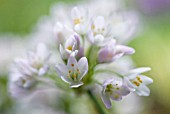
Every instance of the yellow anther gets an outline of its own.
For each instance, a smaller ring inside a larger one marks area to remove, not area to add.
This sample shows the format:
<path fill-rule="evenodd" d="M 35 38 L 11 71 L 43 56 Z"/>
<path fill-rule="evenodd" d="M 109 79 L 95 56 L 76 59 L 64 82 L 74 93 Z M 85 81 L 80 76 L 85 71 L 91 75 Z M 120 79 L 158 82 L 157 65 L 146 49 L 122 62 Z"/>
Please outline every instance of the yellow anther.
<path fill-rule="evenodd" d="M 68 50 L 72 50 L 72 46 L 68 46 L 67 48 Z"/>
<path fill-rule="evenodd" d="M 78 18 L 76 19 L 74 19 L 74 24 L 77 25 L 75 24 L 80 24 L 80 19 Z"/>
<path fill-rule="evenodd" d="M 119 88 L 116 88 L 116 90 L 119 90 Z"/>
<path fill-rule="evenodd" d="M 141 84 L 142 82 L 142 81 L 140 77 L 138 76 L 136 78 Z"/>
<path fill-rule="evenodd" d="M 136 82 L 138 81 L 133 81 L 133 84 L 137 85 L 135 86 L 140 86 L 140 83 Z"/>
<path fill-rule="evenodd" d="M 69 73 L 71 73 L 71 70 L 69 70 Z"/>
<path fill-rule="evenodd" d="M 78 67 L 77 70 L 78 71 L 79 71 Z"/>
<path fill-rule="evenodd" d="M 95 29 L 95 25 L 92 25 L 91 28 L 93 31 Z"/>

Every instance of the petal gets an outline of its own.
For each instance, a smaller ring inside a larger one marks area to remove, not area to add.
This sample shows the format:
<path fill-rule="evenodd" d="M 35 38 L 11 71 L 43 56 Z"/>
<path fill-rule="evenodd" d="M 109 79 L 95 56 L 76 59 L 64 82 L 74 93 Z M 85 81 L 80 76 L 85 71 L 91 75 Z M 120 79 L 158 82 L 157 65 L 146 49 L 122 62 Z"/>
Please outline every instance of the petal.
<path fill-rule="evenodd" d="M 72 19 L 75 19 L 81 17 L 81 13 L 79 9 L 77 7 L 73 7 L 75 8 L 72 8 L 71 13 Z"/>
<path fill-rule="evenodd" d="M 68 52 L 67 54 L 66 52 L 62 45 L 60 43 L 59 50 L 61 55 L 63 59 L 67 59 L 69 55 L 68 56 Z"/>
<path fill-rule="evenodd" d="M 117 101 L 118 101 L 122 100 L 122 96 L 120 94 L 116 93 L 113 94 L 109 96 L 112 100 Z"/>
<path fill-rule="evenodd" d="M 146 86 L 142 84 L 138 87 L 137 91 L 134 91 L 140 96 L 149 96 L 150 92 L 150 89 Z"/>
<path fill-rule="evenodd" d="M 128 77 L 124 77 L 123 79 L 123 83 L 128 87 L 131 92 L 133 92 L 137 89 L 135 89 L 136 87 L 129 81 Z"/>
<path fill-rule="evenodd" d="M 79 80 L 81 80 L 87 72 L 88 70 L 88 62 L 86 57 L 82 57 L 78 62 L 78 67 L 80 71 L 80 75 Z"/>
<path fill-rule="evenodd" d="M 97 34 L 94 38 L 94 43 L 97 43 L 98 44 L 103 42 L 104 40 L 104 36 L 100 34 L 98 36 Z"/>
<path fill-rule="evenodd" d="M 39 76 L 41 76 L 45 74 L 49 69 L 49 66 L 47 65 L 45 65 L 41 68 L 40 69 L 38 73 Z"/>
<path fill-rule="evenodd" d="M 123 55 L 129 55 L 135 53 L 135 50 L 132 48 L 127 46 L 121 45 L 117 45 L 115 51 L 116 49 L 116 53 L 122 52 L 123 53 L 125 54 Z"/>
<path fill-rule="evenodd" d="M 44 43 L 40 43 L 37 45 L 37 49 L 36 52 L 38 57 L 42 58 L 43 61 L 49 54 L 49 51 Z"/>
<path fill-rule="evenodd" d="M 103 47 L 105 48 L 101 48 L 98 53 L 98 60 L 100 63 L 107 62 L 112 62 L 113 54 L 114 53 L 112 49 L 108 47 Z"/>
<path fill-rule="evenodd" d="M 106 107 L 106 108 L 110 109 L 112 105 L 109 97 L 108 96 L 108 95 L 102 93 L 101 96 L 101 98 Z"/>
<path fill-rule="evenodd" d="M 61 78 L 62 80 L 68 83 L 70 83 L 71 80 L 67 77 L 68 73 L 68 69 L 66 65 L 61 64 L 57 64 L 55 67 L 58 74 Z"/>
<path fill-rule="evenodd" d="M 84 84 L 82 83 L 84 82 L 80 82 L 76 83 L 74 82 L 70 84 L 70 88 L 76 88 Z"/>
<path fill-rule="evenodd" d="M 77 68 L 77 61 L 74 55 L 75 54 L 71 54 L 68 60 L 68 61 L 67 65 L 68 69 Z"/>
<path fill-rule="evenodd" d="M 147 85 L 153 83 L 153 80 L 150 78 L 146 76 L 142 75 L 138 76 L 141 78 L 143 84 Z"/>
<path fill-rule="evenodd" d="M 91 44 L 92 43 L 93 45 L 94 41 L 94 36 L 92 31 L 89 31 L 88 34 L 88 38 Z"/>
<path fill-rule="evenodd" d="M 137 68 L 130 71 L 130 73 L 135 73 L 140 74 L 151 70 L 151 68 L 149 67 L 140 67 L 142 68 Z"/>
<path fill-rule="evenodd" d="M 94 24 L 96 28 L 104 28 L 105 26 L 105 20 L 103 16 L 99 16 L 94 20 Z"/>
<path fill-rule="evenodd" d="M 122 86 L 120 89 L 121 90 L 116 91 L 119 92 L 117 93 L 123 96 L 125 96 L 129 94 L 130 92 L 130 90 L 127 86 L 123 85 Z"/>

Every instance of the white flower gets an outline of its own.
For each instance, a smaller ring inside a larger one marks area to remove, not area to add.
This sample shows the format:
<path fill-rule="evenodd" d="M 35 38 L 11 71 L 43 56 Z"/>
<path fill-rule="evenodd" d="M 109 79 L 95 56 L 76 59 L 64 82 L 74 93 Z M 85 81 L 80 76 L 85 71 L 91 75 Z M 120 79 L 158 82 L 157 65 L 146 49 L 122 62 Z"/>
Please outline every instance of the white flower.
<path fill-rule="evenodd" d="M 29 53 L 28 51 L 28 59 L 29 63 L 31 66 L 33 68 L 37 70 L 37 74 L 40 76 L 45 74 L 48 70 L 49 68 L 48 64 L 51 53 L 50 53 L 45 44 L 41 43 L 40 42 L 37 46 L 36 51 L 34 52 L 30 51 Z"/>
<path fill-rule="evenodd" d="M 129 94 L 130 92 L 129 88 L 127 87 L 121 78 L 110 78 L 112 79 L 108 79 L 103 83 L 102 87 L 103 85 L 103 89 L 101 95 L 102 100 L 104 103 L 106 107 L 107 108 L 111 108 L 111 101 L 110 99 L 117 101 L 118 101 L 122 100 L 122 96 L 125 96 Z"/>
<path fill-rule="evenodd" d="M 82 8 L 74 7 L 73 9 L 72 7 L 71 14 L 71 15 L 73 22 L 74 27 L 73 27 L 76 32 L 80 34 L 85 34 L 87 32 L 88 28 L 89 21 L 88 16 L 88 14 L 86 10 Z"/>
<path fill-rule="evenodd" d="M 74 34 L 70 36 L 65 42 L 64 47 L 61 43 L 59 49 L 60 49 L 60 53 L 63 59 L 69 59 L 67 58 L 71 55 L 70 54 L 74 52 L 76 56 L 78 52 L 78 51 L 80 48 L 80 37 L 76 34 Z"/>
<path fill-rule="evenodd" d="M 77 63 L 77 61 L 73 55 L 70 55 L 69 59 L 68 60 L 67 66 L 63 64 L 57 64 L 56 66 L 56 70 L 58 74 L 61 78 L 64 81 L 68 83 L 69 83 L 71 88 L 75 88 L 80 86 L 83 85 L 83 82 L 81 82 L 82 78 L 84 77 L 88 70 L 88 64 L 87 59 L 86 57 L 82 57 Z"/>
<path fill-rule="evenodd" d="M 99 16 L 95 18 L 92 23 L 90 27 L 90 29 L 88 33 L 88 37 L 90 42 L 93 44 L 100 44 L 104 42 L 102 41 L 106 40 L 104 39 L 108 37 L 109 33 L 109 26 L 106 22 L 104 17 L 103 16 Z"/>
<path fill-rule="evenodd" d="M 152 69 L 148 67 L 142 67 L 140 68 L 139 68 L 132 70 L 127 74 L 125 75 L 124 79 L 126 80 L 127 84 L 129 87 L 131 89 L 136 92 L 139 96 L 149 96 L 150 92 L 149 87 L 148 89 L 147 85 L 153 83 L 153 80 L 150 78 L 146 76 L 141 74 L 142 73 L 146 72 Z"/>

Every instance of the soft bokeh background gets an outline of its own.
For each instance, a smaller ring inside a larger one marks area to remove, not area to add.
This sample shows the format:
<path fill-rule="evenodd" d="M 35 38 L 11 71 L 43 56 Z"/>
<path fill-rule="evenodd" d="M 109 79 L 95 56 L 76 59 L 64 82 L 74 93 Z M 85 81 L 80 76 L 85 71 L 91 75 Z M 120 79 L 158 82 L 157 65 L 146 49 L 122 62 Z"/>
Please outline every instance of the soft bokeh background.
<path fill-rule="evenodd" d="M 147 74 L 153 78 L 154 82 L 155 83 L 150 86 L 151 90 L 151 96 L 142 98 L 145 102 L 144 103 L 145 110 L 142 111 L 141 114 L 170 114 L 170 55 L 170 2 L 167 0 L 130 0 L 125 1 L 128 8 L 138 10 L 140 13 L 142 23 L 142 27 L 141 32 L 130 44 L 132 46 L 136 49 L 136 53 L 132 57 L 135 62 L 136 66 L 149 66 L 153 69 Z M 37 23 L 39 18 L 43 15 L 49 15 L 49 10 L 51 5 L 55 3 L 62 2 L 58 0 L 0 0 L 0 35 L 11 33 L 18 35 L 24 36 L 30 33 L 35 24 Z M 2 114 L 9 110 L 12 106 L 12 99 L 8 96 L 7 87 L 7 81 L 6 74 L 0 74 L 0 114 Z M 61 1 L 67 3 L 77 2 L 78 1 L 66 0 Z M 3 53 L 1 53 L 0 56 L 3 56 Z"/>

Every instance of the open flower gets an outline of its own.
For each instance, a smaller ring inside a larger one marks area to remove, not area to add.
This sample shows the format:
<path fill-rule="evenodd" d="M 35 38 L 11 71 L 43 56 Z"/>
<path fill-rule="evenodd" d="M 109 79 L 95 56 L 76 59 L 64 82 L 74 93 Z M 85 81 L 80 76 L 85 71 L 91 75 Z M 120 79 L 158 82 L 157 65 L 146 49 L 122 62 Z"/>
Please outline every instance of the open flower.
<path fill-rule="evenodd" d="M 116 45 L 116 41 L 113 39 L 111 39 L 108 45 L 100 49 L 98 53 L 98 61 L 101 63 L 107 63 L 112 62 L 117 59 L 118 59 L 123 56 L 125 55 L 129 55 L 134 53 L 136 51 L 132 48 L 127 46 L 121 45 Z"/>
<path fill-rule="evenodd" d="M 129 94 L 130 92 L 129 88 L 127 87 L 121 78 L 110 78 L 112 79 L 108 79 L 103 83 L 102 87 L 103 85 L 103 89 L 101 95 L 102 100 L 104 103 L 106 107 L 107 108 L 111 108 L 111 99 L 117 101 L 118 101 L 122 100 L 122 96 L 125 96 Z"/>
<path fill-rule="evenodd" d="M 66 41 L 64 45 L 64 47 L 61 43 L 60 46 L 60 52 L 63 59 L 68 59 L 70 55 L 70 54 L 74 52 L 76 54 L 77 54 L 79 49 L 80 49 L 80 37 L 76 34 L 74 34 L 70 36 Z"/>
<path fill-rule="evenodd" d="M 88 14 L 86 10 L 82 8 L 83 9 L 76 7 L 74 7 L 71 11 L 71 16 L 73 21 L 74 29 L 77 33 L 82 34 L 82 35 L 86 33 L 88 28 L 89 19 L 88 18 Z"/>
<path fill-rule="evenodd" d="M 49 68 L 48 64 L 49 60 L 51 54 L 44 43 L 39 43 L 37 46 L 36 51 L 34 52 L 30 51 L 29 53 L 28 51 L 28 60 L 31 67 L 37 70 L 37 74 L 40 76 L 45 74 L 48 70 Z"/>
<path fill-rule="evenodd" d="M 83 57 L 77 62 L 78 61 L 74 58 L 76 57 L 71 54 L 68 60 L 67 66 L 63 64 L 57 64 L 56 66 L 56 70 L 58 74 L 61 78 L 64 81 L 68 83 L 69 83 L 71 88 L 75 88 L 80 86 L 83 85 L 83 82 L 81 82 L 82 78 L 84 77 L 88 70 L 88 65 L 87 58 L 85 57 Z"/>
<path fill-rule="evenodd" d="M 152 69 L 148 67 L 141 67 L 143 68 L 138 68 L 130 71 L 129 73 L 125 75 L 124 79 L 126 80 L 127 84 L 129 87 L 131 89 L 137 93 L 135 94 L 138 94 L 140 96 L 149 96 L 150 92 L 150 89 L 146 86 L 149 84 L 153 83 L 153 80 L 150 78 L 146 76 L 141 74 L 142 73 L 146 72 Z"/>
<path fill-rule="evenodd" d="M 95 18 L 92 23 L 89 31 L 88 34 L 89 41 L 93 44 L 98 44 L 100 45 L 104 41 L 107 36 L 108 38 L 109 28 L 109 27 L 106 22 L 104 17 L 103 16 L 99 16 Z"/>

